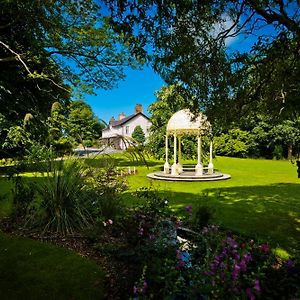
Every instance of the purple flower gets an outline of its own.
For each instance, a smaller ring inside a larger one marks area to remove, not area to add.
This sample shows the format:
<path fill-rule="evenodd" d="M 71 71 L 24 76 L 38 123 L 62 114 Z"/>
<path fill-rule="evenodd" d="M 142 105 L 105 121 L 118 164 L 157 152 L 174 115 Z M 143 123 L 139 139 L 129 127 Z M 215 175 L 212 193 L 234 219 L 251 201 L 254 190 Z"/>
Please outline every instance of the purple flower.
<path fill-rule="evenodd" d="M 138 234 L 139 236 L 143 236 L 144 232 L 144 229 L 141 227 L 139 230 Z"/>
<path fill-rule="evenodd" d="M 247 265 L 245 259 L 242 259 L 240 263 L 240 268 L 242 272 L 245 272 L 247 269 Z"/>
<path fill-rule="evenodd" d="M 246 293 L 249 299 L 251 300 L 255 300 L 255 297 L 251 289 L 252 288 L 247 288 L 246 291 Z"/>
<path fill-rule="evenodd" d="M 234 266 L 234 269 L 232 273 L 232 278 L 234 281 L 237 280 L 237 279 L 239 275 L 240 269 L 240 265 L 239 267 L 236 263 Z"/>
<path fill-rule="evenodd" d="M 149 238 L 150 240 L 154 240 L 155 239 L 155 235 L 151 234 L 150 233 Z"/>
<path fill-rule="evenodd" d="M 138 289 L 135 285 L 133 288 L 133 294 L 137 295 L 136 294 L 138 293 Z"/>
<path fill-rule="evenodd" d="M 148 287 L 148 285 L 146 281 L 144 281 L 143 288 L 143 292 L 145 292 Z"/>
<path fill-rule="evenodd" d="M 248 253 L 243 255 L 243 259 L 244 259 L 246 264 L 248 264 L 252 259 L 252 258 L 251 254 Z"/>
<path fill-rule="evenodd" d="M 261 289 L 259 280 L 255 280 L 254 288 L 259 294 L 261 291 Z"/>
<path fill-rule="evenodd" d="M 289 259 L 290 260 L 286 261 L 286 264 L 287 268 L 291 269 L 291 267 L 292 269 L 295 265 L 294 261 L 293 261 Z"/>
<path fill-rule="evenodd" d="M 191 212 L 193 207 L 191 206 L 193 205 L 188 205 L 185 207 L 186 211 Z"/>

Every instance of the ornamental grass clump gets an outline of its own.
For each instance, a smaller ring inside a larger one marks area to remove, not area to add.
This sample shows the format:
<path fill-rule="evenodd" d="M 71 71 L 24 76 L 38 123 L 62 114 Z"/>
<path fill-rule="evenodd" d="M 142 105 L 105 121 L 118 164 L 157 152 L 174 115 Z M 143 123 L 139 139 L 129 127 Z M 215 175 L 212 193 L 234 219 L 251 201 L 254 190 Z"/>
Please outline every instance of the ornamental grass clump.
<path fill-rule="evenodd" d="M 91 216 L 86 206 L 87 197 L 88 195 L 85 183 L 86 169 L 80 164 L 78 160 L 72 160 L 66 161 L 60 160 L 60 161 L 53 163 L 51 167 L 51 172 L 48 172 L 48 176 L 44 177 L 36 186 L 37 199 L 36 204 L 38 207 L 30 219 L 30 222 L 38 226 L 42 226 L 44 232 L 51 231 L 62 235 L 71 234 L 78 230 L 82 229 L 87 226 L 92 222 Z"/>

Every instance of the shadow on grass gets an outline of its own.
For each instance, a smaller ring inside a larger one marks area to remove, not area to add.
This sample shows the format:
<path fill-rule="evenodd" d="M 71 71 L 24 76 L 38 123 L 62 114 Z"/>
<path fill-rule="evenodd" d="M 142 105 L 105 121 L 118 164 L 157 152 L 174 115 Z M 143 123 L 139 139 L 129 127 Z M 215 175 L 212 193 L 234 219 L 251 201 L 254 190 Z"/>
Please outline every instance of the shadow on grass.
<path fill-rule="evenodd" d="M 185 214 L 185 207 L 187 204 L 208 206 L 214 208 L 215 212 L 215 222 L 225 228 L 248 236 L 260 240 L 267 241 L 274 247 L 280 246 L 291 254 L 299 256 L 300 250 L 300 184 L 271 184 L 273 185 L 259 186 L 225 187 L 224 188 L 206 189 L 201 193 L 197 195 L 191 193 L 168 191 L 160 191 L 169 201 L 170 206 L 178 216 Z M 125 199 L 131 200 L 129 195 L 125 195 Z"/>

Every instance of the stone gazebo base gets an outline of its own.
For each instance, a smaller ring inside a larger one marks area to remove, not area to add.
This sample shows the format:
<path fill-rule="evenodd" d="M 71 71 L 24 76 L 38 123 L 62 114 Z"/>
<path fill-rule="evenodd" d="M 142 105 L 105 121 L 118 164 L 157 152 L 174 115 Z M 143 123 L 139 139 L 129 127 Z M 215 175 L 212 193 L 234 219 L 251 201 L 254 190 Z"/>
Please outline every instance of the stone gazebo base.
<path fill-rule="evenodd" d="M 157 180 L 174 181 L 182 181 L 187 182 L 187 181 L 191 182 L 206 181 L 213 181 L 230 179 L 231 177 L 230 175 L 217 172 L 216 172 L 212 174 L 203 173 L 205 174 L 199 176 L 195 175 L 195 172 L 184 171 L 180 175 L 176 175 L 166 174 L 163 172 L 159 172 L 151 173 L 147 175 L 148 178 Z"/>

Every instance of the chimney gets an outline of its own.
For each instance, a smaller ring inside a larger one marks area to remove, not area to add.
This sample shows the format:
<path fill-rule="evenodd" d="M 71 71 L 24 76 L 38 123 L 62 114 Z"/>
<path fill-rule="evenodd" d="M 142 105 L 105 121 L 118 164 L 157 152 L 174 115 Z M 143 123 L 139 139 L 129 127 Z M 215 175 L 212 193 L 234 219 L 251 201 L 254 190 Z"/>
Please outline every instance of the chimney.
<path fill-rule="evenodd" d="M 135 107 L 135 114 L 140 113 L 140 112 L 143 113 L 143 108 L 141 104 L 136 104 Z"/>
<path fill-rule="evenodd" d="M 120 121 L 126 117 L 124 113 L 123 112 L 119 114 L 118 120 Z"/>
<path fill-rule="evenodd" d="M 109 125 L 112 125 L 115 121 L 114 117 L 112 116 L 110 120 L 109 121 Z"/>

